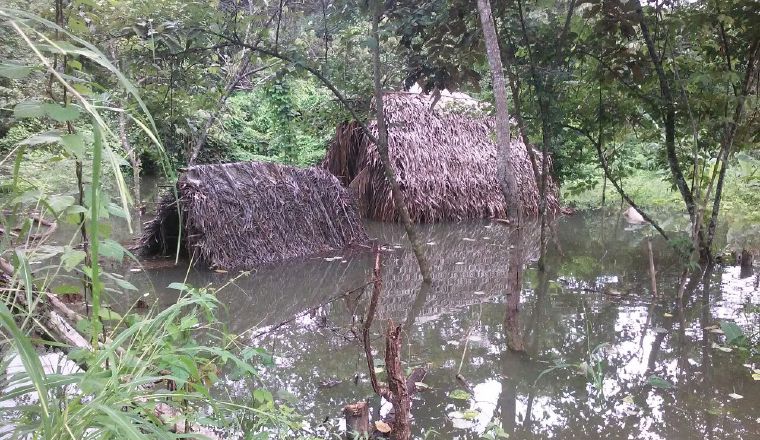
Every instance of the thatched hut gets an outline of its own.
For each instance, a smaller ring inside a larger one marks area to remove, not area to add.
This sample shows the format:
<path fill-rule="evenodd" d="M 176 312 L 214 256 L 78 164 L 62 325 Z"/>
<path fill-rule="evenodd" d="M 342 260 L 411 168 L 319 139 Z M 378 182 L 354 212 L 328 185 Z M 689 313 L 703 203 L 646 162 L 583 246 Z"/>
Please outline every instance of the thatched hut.
<path fill-rule="evenodd" d="M 384 108 L 389 134 L 389 152 L 412 220 L 416 222 L 431 222 L 507 216 L 505 202 L 497 181 L 496 152 L 493 117 L 451 110 L 451 105 L 462 101 L 460 107 L 478 107 L 474 100 L 451 97 L 439 101 L 436 107 L 431 106 L 434 98 L 419 93 L 393 92 L 384 95 Z M 366 137 L 358 123 L 352 122 L 339 126 L 322 165 L 344 183 L 357 191 L 362 214 L 366 217 L 383 221 L 397 221 L 397 214 L 376 146 Z M 512 159 L 517 175 L 522 211 L 525 215 L 538 215 L 540 198 L 538 188 L 526 146 L 520 139 L 512 139 Z M 555 213 L 559 207 L 556 184 L 549 178 L 548 210 Z M 373 133 L 377 133 L 376 121 L 367 124 Z M 537 168 L 542 167 L 538 156 Z"/>
<path fill-rule="evenodd" d="M 178 201 L 173 193 L 165 195 L 159 204 L 155 218 L 146 223 L 140 244 L 141 252 L 144 256 L 173 254 L 179 242 L 181 250 L 212 267 L 221 269 L 251 268 L 343 248 L 353 244 L 364 244 L 369 240 L 358 214 L 354 197 L 342 187 L 337 179 L 324 170 L 316 168 L 299 168 L 268 163 L 244 162 L 195 166 L 188 169 L 181 175 L 177 185 Z"/>

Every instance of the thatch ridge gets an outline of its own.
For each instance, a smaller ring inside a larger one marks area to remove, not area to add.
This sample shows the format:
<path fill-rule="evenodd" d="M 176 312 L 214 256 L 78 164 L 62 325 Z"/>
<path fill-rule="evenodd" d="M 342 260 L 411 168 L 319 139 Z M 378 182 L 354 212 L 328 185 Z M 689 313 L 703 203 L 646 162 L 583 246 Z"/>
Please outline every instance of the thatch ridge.
<path fill-rule="evenodd" d="M 300 168 L 269 163 L 243 162 L 223 164 L 200 165 L 189 168 L 181 175 L 177 185 L 179 200 L 178 205 L 173 194 L 168 194 L 162 198 L 155 218 L 146 223 L 141 243 L 142 255 L 171 254 L 176 249 L 178 225 L 177 206 L 181 207 L 183 224 L 181 247 L 211 267 L 225 269 L 258 267 L 287 260 L 344 248 L 353 244 L 365 244 L 368 239 L 358 214 L 354 197 L 342 187 L 335 177 L 320 168 Z"/>
<path fill-rule="evenodd" d="M 412 219 L 416 222 L 430 222 L 506 216 L 506 205 L 497 180 L 496 159 L 496 145 L 494 139 L 494 118 L 453 112 L 439 106 L 431 110 L 432 97 L 403 91 L 384 94 L 385 119 L 389 128 L 389 152 Z M 343 184 L 354 188 L 357 192 L 362 213 L 366 217 L 383 221 L 396 221 L 397 216 L 389 185 L 385 177 L 376 146 L 364 135 L 358 123 L 350 122 L 339 126 L 322 165 L 340 179 Z M 539 193 L 525 144 L 515 137 L 511 144 L 523 215 L 538 215 L 540 200 Z M 549 178 L 548 211 L 555 212 L 559 209 L 557 185 Z M 376 120 L 368 124 L 371 131 L 377 133 Z"/>

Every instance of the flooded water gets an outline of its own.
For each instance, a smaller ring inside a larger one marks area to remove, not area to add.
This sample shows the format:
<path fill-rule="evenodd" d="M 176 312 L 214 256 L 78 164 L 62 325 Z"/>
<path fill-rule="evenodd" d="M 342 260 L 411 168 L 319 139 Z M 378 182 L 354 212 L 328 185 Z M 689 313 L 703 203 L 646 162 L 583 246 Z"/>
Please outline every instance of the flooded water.
<path fill-rule="evenodd" d="M 647 245 L 648 229 L 629 229 L 614 217 L 591 213 L 559 219 L 543 273 L 536 269 L 538 226 L 530 223 L 517 230 L 489 222 L 421 226 L 419 232 L 435 272 L 433 287 L 421 290 L 412 254 L 398 225 L 368 224 L 370 234 L 383 244 L 382 291 L 373 337 L 376 362 L 384 357 L 383 331 L 390 320 L 404 326 L 402 359 L 406 368 L 425 367 L 427 389 L 413 396 L 413 433 L 416 438 L 479 438 L 499 427 L 515 438 L 623 438 L 627 439 L 760 438 L 760 381 L 752 379 L 754 365 L 745 351 L 727 347 L 720 323 L 735 322 L 748 334 L 760 332 L 758 274 L 742 272 L 735 266 L 718 267 L 702 280 L 690 280 L 678 297 L 682 264 L 663 242 L 653 238 L 658 296 L 652 296 Z M 178 291 L 162 287 L 184 279 L 194 286 L 226 286 L 217 294 L 228 307 L 226 317 L 233 332 L 242 333 L 248 343 L 272 352 L 276 365 L 261 378 L 265 386 L 312 421 L 312 432 L 339 431 L 342 406 L 368 399 L 375 420 L 389 409 L 371 390 L 360 333 L 371 289 L 368 285 L 374 260 L 372 254 L 359 252 L 348 255 L 329 255 L 241 275 L 170 265 L 138 272 L 125 271 L 125 277 L 146 292 L 151 282 L 159 295 L 147 297 L 163 305 L 175 300 Z M 230 392 L 246 394 L 246 386 L 232 383 Z M 522 354 L 507 347 L 524 347 Z"/>

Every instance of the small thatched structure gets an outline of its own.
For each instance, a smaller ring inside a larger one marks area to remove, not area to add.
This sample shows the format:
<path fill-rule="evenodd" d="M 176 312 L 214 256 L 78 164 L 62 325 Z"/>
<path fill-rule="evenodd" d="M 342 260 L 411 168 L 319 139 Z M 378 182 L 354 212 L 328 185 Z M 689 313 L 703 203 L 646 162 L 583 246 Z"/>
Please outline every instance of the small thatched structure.
<path fill-rule="evenodd" d="M 173 193 L 165 196 L 160 203 L 155 218 L 146 223 L 140 245 L 142 255 L 174 254 L 179 239 L 181 249 L 215 269 L 254 268 L 268 264 L 344 248 L 352 244 L 365 244 L 368 239 L 358 214 L 354 198 L 343 188 L 335 177 L 319 168 L 299 168 L 268 163 L 245 162 L 239 163 L 194 166 L 184 172 L 178 182 L 178 203 Z M 181 213 L 178 217 L 178 205 Z"/>
<path fill-rule="evenodd" d="M 416 222 L 430 222 L 506 216 L 506 205 L 497 180 L 496 151 L 493 117 L 472 115 L 447 109 L 458 100 L 452 97 L 443 99 L 431 110 L 431 104 L 434 98 L 416 93 L 395 92 L 384 94 L 385 116 L 389 130 L 389 152 L 412 219 Z M 364 216 L 383 221 L 397 221 L 397 214 L 376 146 L 366 137 L 358 123 L 352 122 L 340 126 L 322 165 L 340 179 L 343 184 L 357 190 L 361 210 Z M 540 201 L 538 188 L 526 147 L 520 140 L 514 138 L 511 145 L 523 214 L 538 215 Z M 556 212 L 559 207 L 556 184 L 549 178 L 548 212 Z M 376 121 L 371 121 L 368 126 L 373 133 L 377 133 Z M 477 107 L 469 99 L 461 104 L 465 107 Z M 537 168 L 541 167 L 539 154 Z"/>

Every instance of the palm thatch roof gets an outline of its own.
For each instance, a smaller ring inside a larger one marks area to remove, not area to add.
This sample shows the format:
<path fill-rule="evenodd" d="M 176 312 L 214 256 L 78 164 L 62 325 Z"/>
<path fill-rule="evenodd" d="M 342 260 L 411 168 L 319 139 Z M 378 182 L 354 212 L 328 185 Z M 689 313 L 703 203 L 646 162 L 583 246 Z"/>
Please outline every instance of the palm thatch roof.
<path fill-rule="evenodd" d="M 389 153 L 412 220 L 416 222 L 430 222 L 506 216 L 506 205 L 497 180 L 496 157 L 497 150 L 494 137 L 494 118 L 451 111 L 451 104 L 456 104 L 457 98 L 440 99 L 449 106 L 430 107 L 435 98 L 417 93 L 393 92 L 384 95 L 384 110 L 389 132 Z M 324 167 L 339 178 L 344 185 L 352 187 L 357 191 L 362 214 L 366 217 L 384 221 L 396 221 L 397 216 L 391 193 L 376 146 L 365 136 L 358 122 L 350 122 L 339 126 L 323 163 Z M 512 139 L 512 151 L 523 215 L 538 215 L 540 201 L 539 192 L 526 146 L 520 139 Z M 555 213 L 559 208 L 556 183 L 549 178 L 548 210 Z M 376 120 L 367 124 L 373 133 L 377 133 Z M 470 101 L 464 100 L 464 107 L 474 107 Z"/>
<path fill-rule="evenodd" d="M 165 195 L 159 205 L 155 218 L 146 223 L 140 243 L 141 253 L 146 256 L 174 254 L 178 240 L 183 251 L 212 267 L 221 269 L 251 268 L 343 248 L 353 244 L 365 244 L 368 239 L 358 214 L 354 197 L 342 187 L 337 179 L 322 169 L 314 168 L 299 168 L 268 163 L 243 162 L 226 164 L 200 165 L 189 168 L 181 175 L 177 185 L 178 201 L 173 193 Z"/>

